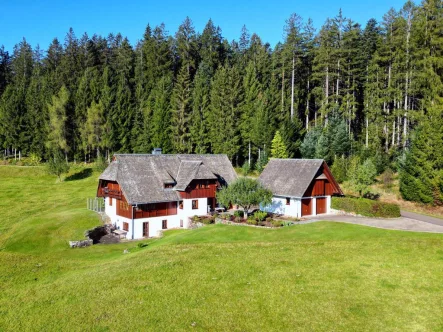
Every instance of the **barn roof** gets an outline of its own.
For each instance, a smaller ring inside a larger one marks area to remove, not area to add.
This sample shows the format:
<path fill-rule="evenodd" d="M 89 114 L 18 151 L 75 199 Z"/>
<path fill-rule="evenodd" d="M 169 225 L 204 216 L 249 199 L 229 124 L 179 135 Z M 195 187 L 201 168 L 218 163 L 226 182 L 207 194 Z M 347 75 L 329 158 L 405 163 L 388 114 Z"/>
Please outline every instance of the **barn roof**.
<path fill-rule="evenodd" d="M 193 179 L 216 179 L 222 184 L 228 184 L 235 180 L 237 176 L 229 160 L 226 155 L 187 155 L 183 154 L 171 155 L 129 154 L 116 154 L 114 159 L 105 171 L 99 177 L 100 180 L 114 181 L 118 182 L 128 203 L 133 204 L 142 204 L 158 202 L 176 201 L 181 199 L 178 191 L 184 191 Z M 165 188 L 165 184 L 175 184 L 174 188 Z"/>
<path fill-rule="evenodd" d="M 327 177 L 324 173 L 325 170 L 330 175 L 333 183 L 341 193 L 341 191 L 330 173 L 324 160 L 320 159 L 271 159 L 260 176 L 259 179 L 263 186 L 272 191 L 275 196 L 296 197 L 302 197 L 314 179 L 322 179 Z"/>

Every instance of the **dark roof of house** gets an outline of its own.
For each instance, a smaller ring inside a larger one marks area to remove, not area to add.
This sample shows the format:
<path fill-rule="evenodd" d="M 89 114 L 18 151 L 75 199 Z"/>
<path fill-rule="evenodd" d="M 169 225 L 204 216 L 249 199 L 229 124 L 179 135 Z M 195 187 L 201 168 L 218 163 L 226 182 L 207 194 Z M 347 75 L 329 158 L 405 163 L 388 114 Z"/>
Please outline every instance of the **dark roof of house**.
<path fill-rule="evenodd" d="M 328 177 L 323 172 L 325 167 L 328 168 L 324 160 L 318 159 L 271 159 L 260 176 L 259 179 L 263 186 L 272 191 L 275 196 L 296 197 L 303 197 L 308 188 L 314 179 L 323 179 Z M 334 185 L 337 185 L 333 178 Z"/>
<path fill-rule="evenodd" d="M 114 181 L 118 182 L 128 203 L 133 204 L 142 204 L 159 202 L 176 201 L 180 199 L 180 194 L 176 191 L 185 191 L 193 179 L 216 179 L 222 184 L 228 184 L 234 181 L 237 177 L 232 165 L 226 155 L 191 155 L 187 154 L 167 155 L 135 154 L 116 154 L 114 160 L 100 176 L 100 180 Z M 174 188 L 165 188 L 165 184 L 175 184 Z"/>

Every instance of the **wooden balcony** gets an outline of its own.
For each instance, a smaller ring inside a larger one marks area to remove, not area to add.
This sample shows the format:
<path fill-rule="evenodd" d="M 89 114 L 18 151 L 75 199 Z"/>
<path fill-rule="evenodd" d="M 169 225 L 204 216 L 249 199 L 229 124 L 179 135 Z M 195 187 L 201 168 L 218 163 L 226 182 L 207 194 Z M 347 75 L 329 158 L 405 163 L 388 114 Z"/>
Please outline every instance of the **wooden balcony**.
<path fill-rule="evenodd" d="M 122 197 L 122 194 L 121 190 L 117 190 L 108 188 L 109 187 L 106 187 L 102 188 L 102 195 L 108 197 L 119 199 L 123 198 Z"/>

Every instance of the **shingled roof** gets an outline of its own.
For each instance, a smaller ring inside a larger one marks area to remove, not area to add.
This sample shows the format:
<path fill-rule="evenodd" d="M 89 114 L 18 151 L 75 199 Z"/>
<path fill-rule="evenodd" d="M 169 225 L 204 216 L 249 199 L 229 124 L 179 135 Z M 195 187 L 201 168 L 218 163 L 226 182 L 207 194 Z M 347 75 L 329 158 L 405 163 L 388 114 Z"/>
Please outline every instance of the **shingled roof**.
<path fill-rule="evenodd" d="M 327 178 L 323 172 L 326 167 L 328 173 L 330 173 L 324 160 L 318 159 L 271 159 L 260 176 L 259 179 L 263 186 L 272 191 L 275 196 L 292 197 L 303 197 L 303 196 L 314 179 L 318 178 L 319 179 Z M 339 188 L 337 184 L 333 178 L 331 178 L 332 183 Z M 342 194 L 340 189 L 337 190 Z"/>
<path fill-rule="evenodd" d="M 100 176 L 99 180 L 114 181 L 118 182 L 129 204 L 142 204 L 159 202 L 176 201 L 181 199 L 178 191 L 184 191 L 193 179 L 216 179 L 222 184 L 228 184 L 234 181 L 237 177 L 232 165 L 226 155 L 187 155 L 183 154 L 171 155 L 131 154 L 116 154 L 114 160 Z M 175 188 L 165 188 L 165 184 L 175 184 Z"/>

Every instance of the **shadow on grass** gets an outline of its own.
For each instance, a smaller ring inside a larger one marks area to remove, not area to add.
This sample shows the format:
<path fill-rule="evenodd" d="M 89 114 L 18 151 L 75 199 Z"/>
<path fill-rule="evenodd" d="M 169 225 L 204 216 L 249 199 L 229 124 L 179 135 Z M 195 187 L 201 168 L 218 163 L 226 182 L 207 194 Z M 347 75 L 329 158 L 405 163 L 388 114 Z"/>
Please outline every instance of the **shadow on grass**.
<path fill-rule="evenodd" d="M 74 181 L 84 179 L 90 177 L 93 173 L 93 172 L 92 168 L 86 168 L 80 171 L 67 177 L 66 177 L 64 181 Z"/>

